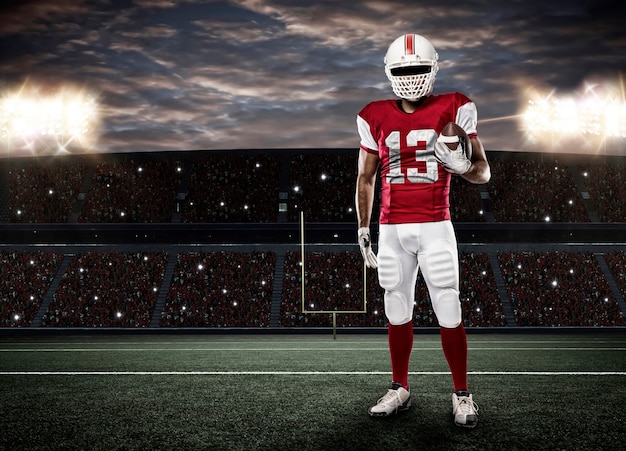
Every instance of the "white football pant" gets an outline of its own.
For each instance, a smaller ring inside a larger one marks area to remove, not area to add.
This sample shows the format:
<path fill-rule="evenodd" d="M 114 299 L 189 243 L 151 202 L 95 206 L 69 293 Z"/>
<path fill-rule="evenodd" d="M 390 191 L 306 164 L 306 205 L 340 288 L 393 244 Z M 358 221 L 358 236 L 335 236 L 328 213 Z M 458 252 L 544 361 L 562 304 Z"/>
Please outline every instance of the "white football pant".
<path fill-rule="evenodd" d="M 459 268 L 457 242 L 451 220 L 442 222 L 399 224 L 381 224 L 379 230 L 378 253 L 378 276 L 381 287 L 385 290 L 384 298 L 385 314 L 391 325 L 403 325 L 413 320 L 416 277 L 420 269 L 430 294 L 432 306 L 441 327 L 456 328 L 461 322 L 461 309 L 459 295 Z"/>

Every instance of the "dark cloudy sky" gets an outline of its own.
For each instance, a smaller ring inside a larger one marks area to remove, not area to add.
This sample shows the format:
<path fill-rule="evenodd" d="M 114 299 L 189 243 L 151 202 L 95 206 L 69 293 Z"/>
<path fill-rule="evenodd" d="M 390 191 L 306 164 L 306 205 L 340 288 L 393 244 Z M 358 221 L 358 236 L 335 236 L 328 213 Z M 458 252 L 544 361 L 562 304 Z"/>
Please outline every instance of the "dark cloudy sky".
<path fill-rule="evenodd" d="M 71 85 L 97 95 L 101 120 L 96 150 L 109 152 L 132 151 L 255 148 L 330 148 L 359 146 L 354 116 L 370 100 L 394 97 L 383 70 L 383 57 L 389 44 L 399 35 L 414 31 L 430 39 L 440 53 L 440 68 L 434 92 L 462 91 L 478 104 L 480 136 L 488 150 L 531 150 L 516 116 L 525 105 L 528 92 L 536 89 L 567 95 L 591 85 L 615 84 L 626 69 L 625 2 L 596 0 L 418 1 L 327 1 L 235 0 L 231 1 L 167 0 L 42 0 L 20 1 L 3 0 L 0 9 L 0 88 L 4 95 L 19 86 L 53 91 L 63 85 Z"/>

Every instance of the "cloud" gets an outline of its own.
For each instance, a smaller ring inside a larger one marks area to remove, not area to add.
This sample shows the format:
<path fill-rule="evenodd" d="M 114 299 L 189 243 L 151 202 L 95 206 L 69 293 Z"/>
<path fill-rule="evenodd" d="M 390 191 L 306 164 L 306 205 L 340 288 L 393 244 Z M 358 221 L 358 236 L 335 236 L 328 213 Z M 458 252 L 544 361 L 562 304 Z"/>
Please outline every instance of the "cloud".
<path fill-rule="evenodd" d="M 92 90 L 100 101 L 101 135 L 98 147 L 102 152 L 242 148 L 351 147 L 356 143 L 355 115 L 369 101 L 393 96 L 383 70 L 383 57 L 389 42 L 405 32 L 417 32 L 430 38 L 441 56 L 435 92 L 463 91 L 479 106 L 479 132 L 488 149 L 519 150 L 526 144 L 517 120 L 527 88 L 537 85 L 567 93 L 596 75 L 614 79 L 626 66 L 626 39 L 619 14 L 625 7 L 583 0 L 574 4 L 560 0 L 549 2 L 535 0 L 506 2 L 434 0 L 424 2 L 368 0 L 350 2 L 266 0 L 202 1 L 137 0 L 122 7 L 119 2 L 63 0 L 52 2 L 34 0 L 0 5 L 0 48 L 0 89 L 15 89 L 27 84 L 51 90 L 67 84 Z"/>

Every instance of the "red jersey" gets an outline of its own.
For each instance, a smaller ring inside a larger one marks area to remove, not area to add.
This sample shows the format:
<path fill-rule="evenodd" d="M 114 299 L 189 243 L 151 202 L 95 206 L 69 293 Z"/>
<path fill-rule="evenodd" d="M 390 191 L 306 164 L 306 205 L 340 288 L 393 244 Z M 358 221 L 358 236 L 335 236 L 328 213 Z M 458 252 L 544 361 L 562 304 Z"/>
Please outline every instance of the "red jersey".
<path fill-rule="evenodd" d="M 413 114 L 406 113 L 399 107 L 399 100 L 385 100 L 373 102 L 365 106 L 357 116 L 357 124 L 360 137 L 360 147 L 370 153 L 377 154 L 380 160 L 381 191 L 380 224 L 388 224 L 433 222 L 450 219 L 449 205 L 450 175 L 436 160 L 434 154 L 434 145 L 443 127 L 450 122 L 455 122 L 464 128 L 470 138 L 477 136 L 477 115 L 475 105 L 469 98 L 460 93 L 428 96 Z"/>

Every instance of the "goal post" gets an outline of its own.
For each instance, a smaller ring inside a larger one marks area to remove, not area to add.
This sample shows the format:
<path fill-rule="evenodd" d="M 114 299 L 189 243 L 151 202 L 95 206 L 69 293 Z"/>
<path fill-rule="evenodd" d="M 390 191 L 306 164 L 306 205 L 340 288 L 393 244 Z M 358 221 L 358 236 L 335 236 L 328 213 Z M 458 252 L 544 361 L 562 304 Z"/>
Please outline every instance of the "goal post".
<path fill-rule="evenodd" d="M 363 305 L 362 303 L 363 308 L 359 310 L 308 310 L 305 295 L 306 280 L 305 253 L 305 231 L 304 212 L 300 211 L 300 216 L 301 254 L 301 309 L 303 314 L 332 314 L 332 321 L 333 339 L 336 339 L 336 318 L 337 314 L 363 314 L 367 313 L 367 268 L 364 261 L 363 264 Z"/>

